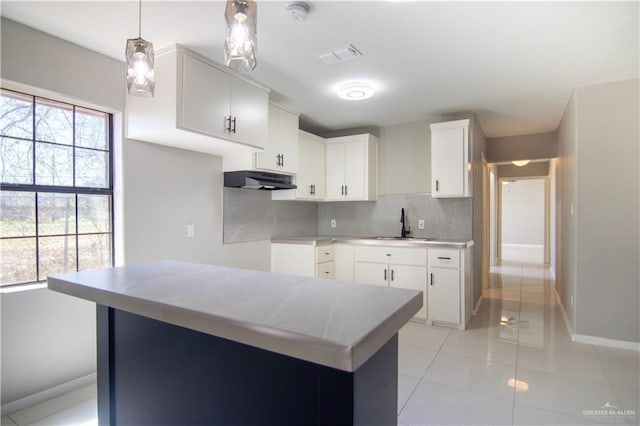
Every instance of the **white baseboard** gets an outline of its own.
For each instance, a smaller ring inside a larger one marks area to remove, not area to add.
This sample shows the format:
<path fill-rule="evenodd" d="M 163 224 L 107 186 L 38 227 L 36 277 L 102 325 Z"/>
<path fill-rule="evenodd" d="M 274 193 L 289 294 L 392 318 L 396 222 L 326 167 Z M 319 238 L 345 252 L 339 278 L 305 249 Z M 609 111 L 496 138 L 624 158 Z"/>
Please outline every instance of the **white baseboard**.
<path fill-rule="evenodd" d="M 67 393 L 96 382 L 97 380 L 97 373 L 92 373 L 70 381 L 23 398 L 3 404 L 0 409 L 3 416 L 11 414 L 51 399 L 58 397 Z"/>
<path fill-rule="evenodd" d="M 571 323 L 569 320 L 567 313 L 561 300 L 559 294 L 554 285 L 554 291 L 558 305 L 559 305 L 561 310 L 565 325 L 570 336 L 572 336 L 572 341 L 573 339 L 573 331 Z"/>
<path fill-rule="evenodd" d="M 578 334 L 574 333 L 566 311 L 560 299 L 560 297 L 556 289 L 554 287 L 554 292 L 562 313 L 565 324 L 572 341 L 579 343 L 623 349 L 631 350 L 640 352 L 640 343 L 606 338 L 599 337 L 595 336 Z"/>
<path fill-rule="evenodd" d="M 571 334 L 572 341 L 580 343 L 590 344 L 593 345 L 610 347 L 614 348 L 631 350 L 635 351 L 640 352 L 640 343 L 613 339 L 604 338 L 595 336 L 575 334 Z"/>
<path fill-rule="evenodd" d="M 472 315 L 475 316 L 476 316 L 481 306 L 483 300 L 483 296 L 481 296 L 478 300 L 478 301 L 474 309 L 473 310 Z"/>

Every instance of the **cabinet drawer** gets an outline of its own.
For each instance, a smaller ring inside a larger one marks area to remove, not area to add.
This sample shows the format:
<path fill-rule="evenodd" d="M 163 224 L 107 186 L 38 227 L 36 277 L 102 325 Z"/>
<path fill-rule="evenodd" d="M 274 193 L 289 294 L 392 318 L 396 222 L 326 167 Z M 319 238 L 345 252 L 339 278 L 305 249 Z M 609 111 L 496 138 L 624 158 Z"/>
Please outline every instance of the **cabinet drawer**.
<path fill-rule="evenodd" d="M 395 264 L 409 265 L 422 266 L 426 266 L 427 258 L 427 250 L 419 248 L 397 248 L 397 247 L 393 249 L 392 256 L 392 262 Z"/>
<path fill-rule="evenodd" d="M 372 246 L 355 246 L 355 261 L 358 262 L 388 263 L 391 261 L 392 253 L 392 247 Z"/>
<path fill-rule="evenodd" d="M 327 245 L 325 246 L 316 247 L 316 263 L 326 262 L 334 260 L 335 254 L 333 245 Z"/>
<path fill-rule="evenodd" d="M 362 262 L 387 263 L 421 266 L 426 266 L 427 256 L 426 249 L 418 248 L 392 247 L 376 246 L 355 246 L 355 260 Z"/>
<path fill-rule="evenodd" d="M 329 262 L 318 263 L 316 266 L 316 277 L 319 278 L 334 279 L 335 275 L 334 265 L 334 261 L 327 261 Z"/>
<path fill-rule="evenodd" d="M 429 249 L 429 266 L 432 267 L 460 268 L 460 254 L 458 250 L 446 249 Z"/>

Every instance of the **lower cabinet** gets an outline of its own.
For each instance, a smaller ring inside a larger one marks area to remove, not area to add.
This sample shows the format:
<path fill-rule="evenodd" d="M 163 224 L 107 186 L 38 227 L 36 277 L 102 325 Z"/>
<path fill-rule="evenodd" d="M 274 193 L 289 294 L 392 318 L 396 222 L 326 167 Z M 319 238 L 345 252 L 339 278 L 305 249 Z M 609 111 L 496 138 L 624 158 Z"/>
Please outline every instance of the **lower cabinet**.
<path fill-rule="evenodd" d="M 427 316 L 426 298 L 427 250 L 419 248 L 385 247 L 375 246 L 355 246 L 354 252 L 355 256 L 354 281 L 362 283 L 423 291 L 423 306 L 414 318 L 426 320 Z"/>
<path fill-rule="evenodd" d="M 429 249 L 428 306 L 429 316 L 428 321 L 432 323 L 454 326 L 464 330 L 471 316 L 471 284 L 467 283 L 470 267 L 470 250 L 444 249 Z"/>
<path fill-rule="evenodd" d="M 271 272 L 330 279 L 334 279 L 334 249 L 333 245 L 316 246 L 301 244 L 271 243 Z"/>
<path fill-rule="evenodd" d="M 334 246 L 335 280 L 353 282 L 354 280 L 354 246 L 351 244 L 336 243 Z"/>
<path fill-rule="evenodd" d="M 471 249 L 453 249 L 401 247 L 394 246 L 362 245 L 347 243 L 338 243 L 318 246 L 288 243 L 271 243 L 271 271 L 274 272 L 399 288 L 423 291 L 423 307 L 414 317 L 429 323 L 465 329 L 471 317 L 472 301 Z"/>

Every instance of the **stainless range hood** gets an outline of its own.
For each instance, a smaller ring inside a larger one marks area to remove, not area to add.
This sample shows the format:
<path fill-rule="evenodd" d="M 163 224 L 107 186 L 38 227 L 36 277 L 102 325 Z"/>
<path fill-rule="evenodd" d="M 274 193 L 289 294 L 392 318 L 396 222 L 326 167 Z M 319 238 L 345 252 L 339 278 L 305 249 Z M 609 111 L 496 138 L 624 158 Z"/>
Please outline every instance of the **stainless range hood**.
<path fill-rule="evenodd" d="M 269 190 L 292 189 L 297 189 L 296 185 L 292 183 L 292 176 L 274 173 L 246 170 L 244 171 L 240 171 L 224 172 L 224 186 L 229 187 L 249 189 Z"/>

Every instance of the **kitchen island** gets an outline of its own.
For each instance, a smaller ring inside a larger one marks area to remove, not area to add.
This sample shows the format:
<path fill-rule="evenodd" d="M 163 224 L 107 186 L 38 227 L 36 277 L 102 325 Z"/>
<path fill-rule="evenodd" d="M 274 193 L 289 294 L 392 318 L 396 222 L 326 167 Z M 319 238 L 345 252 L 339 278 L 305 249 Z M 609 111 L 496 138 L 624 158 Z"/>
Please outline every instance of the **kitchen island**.
<path fill-rule="evenodd" d="M 197 424 L 276 424 L 281 425 L 396 424 L 397 402 L 397 332 L 422 306 L 422 295 L 418 291 L 377 287 L 305 277 L 178 262 L 161 262 L 51 276 L 48 281 L 50 289 L 95 302 L 97 306 L 98 390 L 99 423 L 103 425 L 122 424 L 184 425 Z"/>

